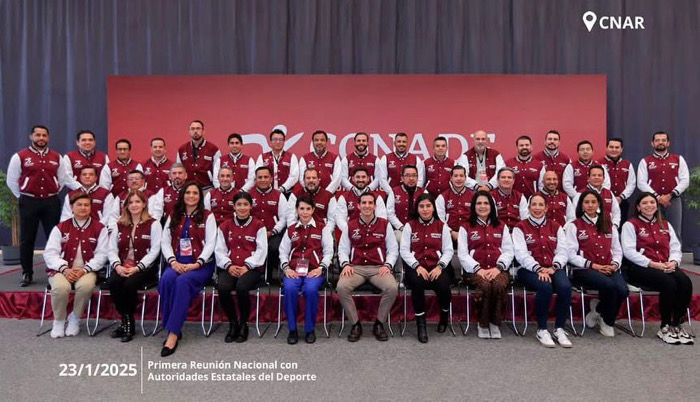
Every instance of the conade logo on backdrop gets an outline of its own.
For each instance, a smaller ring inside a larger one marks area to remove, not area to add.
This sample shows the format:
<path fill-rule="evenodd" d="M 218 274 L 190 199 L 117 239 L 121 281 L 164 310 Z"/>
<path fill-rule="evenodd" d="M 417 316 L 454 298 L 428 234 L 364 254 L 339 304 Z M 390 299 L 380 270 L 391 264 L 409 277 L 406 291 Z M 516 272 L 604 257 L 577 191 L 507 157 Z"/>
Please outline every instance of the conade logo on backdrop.
<path fill-rule="evenodd" d="M 370 134 L 370 150 L 379 156 L 391 152 L 394 133 L 405 132 L 411 137 L 410 151 L 423 157 L 431 155 L 433 139 L 439 135 L 448 138 L 450 156 L 457 157 L 471 146 L 471 134 L 481 129 L 489 133 L 494 146 L 507 156 L 515 156 L 515 139 L 524 134 L 532 136 L 534 149 L 542 149 L 546 131 L 554 128 L 562 133 L 562 149 L 569 154 L 575 153 L 575 144 L 584 139 L 591 140 L 598 151 L 605 146 L 606 124 L 606 79 L 600 75 L 223 75 L 217 76 L 112 76 L 108 78 L 108 137 L 111 154 L 116 139 L 127 138 L 132 142 L 132 158 L 144 161 L 149 155 L 150 138 L 161 137 L 166 140 L 169 156 L 174 157 L 177 147 L 189 140 L 188 125 L 194 118 L 205 122 L 205 138 L 217 145 L 223 152 L 227 151 L 226 137 L 235 131 L 244 137 L 244 152 L 252 157 L 269 150 L 268 134 L 276 124 L 284 124 L 287 129 L 286 148 L 297 155 L 303 155 L 311 149 L 311 136 L 315 130 L 322 129 L 329 133 L 329 149 L 343 157 L 353 150 L 353 137 L 358 130 Z"/>

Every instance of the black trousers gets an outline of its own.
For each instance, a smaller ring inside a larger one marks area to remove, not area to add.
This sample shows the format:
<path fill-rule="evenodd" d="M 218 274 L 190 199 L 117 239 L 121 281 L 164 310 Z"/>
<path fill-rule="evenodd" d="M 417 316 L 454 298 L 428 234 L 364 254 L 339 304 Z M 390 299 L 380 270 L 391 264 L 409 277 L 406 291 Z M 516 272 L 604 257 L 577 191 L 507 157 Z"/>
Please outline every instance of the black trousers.
<path fill-rule="evenodd" d="M 621 229 L 623 224 L 628 220 L 629 216 L 629 200 L 625 199 L 623 199 L 619 205 L 620 210 L 621 214 L 621 220 L 619 228 Z"/>
<path fill-rule="evenodd" d="M 450 290 L 451 280 L 448 272 L 453 270 L 451 265 L 445 268 L 437 279 L 433 281 L 426 280 L 417 274 L 417 271 L 409 266 L 404 261 L 406 285 L 411 291 L 411 299 L 415 314 L 425 313 L 425 289 L 433 290 L 437 295 L 439 307 L 444 311 L 448 311 L 452 295 Z"/>
<path fill-rule="evenodd" d="M 273 273 L 277 273 L 281 272 L 280 270 L 279 249 L 282 237 L 281 233 L 268 238 L 267 268 L 268 278 L 272 278 Z M 282 281 L 280 277 L 280 283 Z"/>
<path fill-rule="evenodd" d="M 19 199 L 20 227 L 20 260 L 23 274 L 33 275 L 33 256 L 39 223 L 41 223 L 47 239 L 51 231 L 59 222 L 61 211 L 59 197 L 55 196 L 44 199 L 39 199 L 22 195 Z"/>
<path fill-rule="evenodd" d="M 113 271 L 107 281 L 112 299 L 116 309 L 122 316 L 130 314 L 134 314 L 138 303 L 138 290 L 141 290 L 149 282 L 154 281 L 156 277 L 156 268 L 151 268 L 139 273 L 137 273 L 129 277 L 123 277 Z"/>
<path fill-rule="evenodd" d="M 627 261 L 624 267 L 629 282 L 647 289 L 659 292 L 659 305 L 662 327 L 666 325 L 677 326 L 682 323 L 686 315 L 686 310 L 690 303 L 692 295 L 692 283 L 689 278 L 682 270 L 678 269 L 671 273 L 665 273 L 657 269 L 639 266 Z"/>
<path fill-rule="evenodd" d="M 259 269 L 250 270 L 239 278 L 231 276 L 227 270 L 218 270 L 218 281 L 217 288 L 219 296 L 220 304 L 230 322 L 236 322 L 245 323 L 249 320 L 251 304 L 250 302 L 249 291 L 256 289 L 262 278 L 262 273 Z M 236 298 L 240 315 L 237 319 L 235 302 L 231 294 L 234 290 L 236 293 Z"/>

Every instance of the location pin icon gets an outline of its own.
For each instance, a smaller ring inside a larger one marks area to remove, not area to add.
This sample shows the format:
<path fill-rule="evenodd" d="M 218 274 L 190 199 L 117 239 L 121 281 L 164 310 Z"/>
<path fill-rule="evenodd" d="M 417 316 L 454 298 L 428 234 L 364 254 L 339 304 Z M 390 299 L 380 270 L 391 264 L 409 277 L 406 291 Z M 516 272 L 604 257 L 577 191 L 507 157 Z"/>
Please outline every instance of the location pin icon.
<path fill-rule="evenodd" d="M 597 19 L 597 17 L 595 13 L 591 11 L 587 11 L 589 12 L 584 13 L 582 19 L 589 32 L 591 32 L 592 29 Z"/>

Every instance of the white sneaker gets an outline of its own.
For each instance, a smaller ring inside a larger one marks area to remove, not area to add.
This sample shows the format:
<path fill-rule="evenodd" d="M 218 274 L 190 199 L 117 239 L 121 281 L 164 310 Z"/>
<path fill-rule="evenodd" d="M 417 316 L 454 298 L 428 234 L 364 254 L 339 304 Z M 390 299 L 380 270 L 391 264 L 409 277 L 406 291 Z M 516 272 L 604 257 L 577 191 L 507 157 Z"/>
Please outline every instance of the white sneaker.
<path fill-rule="evenodd" d="M 553 348 L 556 346 L 548 330 L 544 329 L 538 329 L 536 335 L 537 338 L 542 345 L 549 348 Z"/>
<path fill-rule="evenodd" d="M 657 333 L 657 337 L 658 337 L 663 341 L 668 344 L 679 345 L 681 342 L 678 335 L 673 328 L 668 325 L 664 325 L 666 326 L 661 327 Z"/>
<path fill-rule="evenodd" d="M 482 339 L 487 339 L 491 338 L 491 335 L 488 328 L 484 328 L 479 326 L 477 326 L 478 330 L 478 337 Z"/>
<path fill-rule="evenodd" d="M 599 317 L 598 322 L 599 327 L 599 331 L 603 336 L 608 337 L 613 337 L 615 336 L 615 332 L 613 327 L 608 325 L 603 321 L 602 317 Z"/>
<path fill-rule="evenodd" d="M 80 320 L 72 313 L 71 313 L 68 318 L 68 324 L 64 334 L 67 336 L 75 336 L 79 334 L 80 330 Z"/>
<path fill-rule="evenodd" d="M 674 331 L 678 338 L 681 344 L 686 344 L 693 345 L 694 341 L 692 337 L 688 334 L 682 326 L 677 326 Z"/>
<path fill-rule="evenodd" d="M 492 339 L 500 339 L 502 338 L 499 326 L 490 323 L 489 325 L 490 337 Z"/>
<path fill-rule="evenodd" d="M 585 321 L 586 326 L 590 328 L 595 328 L 600 318 L 600 314 L 596 310 L 599 300 L 594 298 L 590 303 L 590 311 L 586 314 Z"/>
<path fill-rule="evenodd" d="M 568 338 L 567 334 L 563 328 L 557 328 L 554 332 L 554 338 L 562 347 L 567 348 L 571 348 L 572 344 Z"/>
<path fill-rule="evenodd" d="M 53 325 L 50 336 L 55 339 L 56 338 L 64 337 L 65 335 L 65 321 L 60 320 L 53 320 Z"/>

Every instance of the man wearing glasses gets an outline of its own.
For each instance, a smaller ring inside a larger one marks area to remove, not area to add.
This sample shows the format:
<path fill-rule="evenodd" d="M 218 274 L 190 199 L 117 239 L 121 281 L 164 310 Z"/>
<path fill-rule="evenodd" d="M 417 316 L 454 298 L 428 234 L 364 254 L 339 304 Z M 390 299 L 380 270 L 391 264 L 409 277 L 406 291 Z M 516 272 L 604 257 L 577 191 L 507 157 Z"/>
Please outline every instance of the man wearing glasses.
<path fill-rule="evenodd" d="M 210 142 L 206 141 L 204 123 L 200 120 L 193 120 L 189 126 L 189 133 L 192 140 L 180 146 L 178 150 L 177 159 L 177 163 L 182 163 L 185 167 L 188 177 L 193 180 L 198 184 L 206 191 L 210 190 L 213 186 L 218 184 L 213 172 L 214 166 L 218 164 L 221 154 L 217 146 Z"/>
<path fill-rule="evenodd" d="M 298 180 L 299 174 L 299 164 L 296 155 L 290 153 L 284 150 L 287 128 L 282 125 L 275 126 L 269 136 L 271 151 L 263 154 L 258 157 L 256 164 L 256 169 L 260 167 L 267 167 L 272 170 L 273 188 L 282 192 L 287 197 Z"/>
<path fill-rule="evenodd" d="M 127 189 L 127 176 L 130 171 L 135 170 L 142 171 L 142 165 L 130 157 L 131 145 L 130 141 L 125 139 L 121 139 L 116 142 L 115 146 L 117 153 L 117 159 L 108 163 L 102 171 L 100 177 L 100 186 L 111 191 L 113 196 L 117 196 Z"/>

